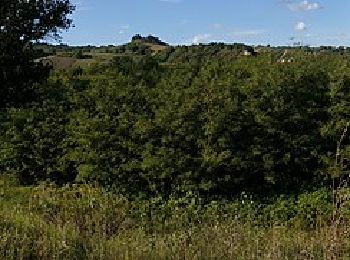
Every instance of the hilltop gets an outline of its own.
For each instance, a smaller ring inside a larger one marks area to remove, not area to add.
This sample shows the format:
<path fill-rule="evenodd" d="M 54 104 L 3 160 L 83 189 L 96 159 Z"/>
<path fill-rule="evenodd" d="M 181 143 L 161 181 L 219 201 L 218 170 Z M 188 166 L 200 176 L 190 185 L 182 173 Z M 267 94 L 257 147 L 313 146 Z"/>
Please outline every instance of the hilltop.
<path fill-rule="evenodd" d="M 174 65 L 183 64 L 191 62 L 200 62 L 213 59 L 226 60 L 234 60 L 241 57 L 253 57 L 264 54 L 269 54 L 272 60 L 279 61 L 284 57 L 286 52 L 288 57 L 293 59 L 301 55 L 318 55 L 322 53 L 326 53 L 332 55 L 349 55 L 350 49 L 345 47 L 325 46 L 314 47 L 302 46 L 252 46 L 241 43 L 223 43 L 221 42 L 201 43 L 197 45 L 171 45 L 152 35 L 146 36 L 142 36 L 136 33 L 129 42 L 121 45 L 93 46 L 89 45 L 85 46 L 69 46 L 64 44 L 54 45 L 39 43 L 34 46 L 38 53 L 38 58 L 48 60 L 52 64 L 55 69 L 70 69 L 80 67 L 89 67 L 94 64 L 108 63 L 114 56 L 145 56 L 149 55 L 153 56 L 156 60 L 164 65 Z"/>
<path fill-rule="evenodd" d="M 132 37 L 131 42 L 137 42 L 149 44 L 159 45 L 163 46 L 167 46 L 170 44 L 166 44 L 168 43 L 162 41 L 157 37 L 150 35 L 146 37 L 141 36 L 140 34 L 137 34 Z"/>

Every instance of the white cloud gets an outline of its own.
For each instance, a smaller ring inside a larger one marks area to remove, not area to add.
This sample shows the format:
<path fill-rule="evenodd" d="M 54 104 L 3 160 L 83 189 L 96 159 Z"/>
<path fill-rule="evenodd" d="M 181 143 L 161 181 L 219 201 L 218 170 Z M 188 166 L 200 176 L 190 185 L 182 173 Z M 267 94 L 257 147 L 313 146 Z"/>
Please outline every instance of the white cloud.
<path fill-rule="evenodd" d="M 303 22 L 297 22 L 294 27 L 295 31 L 300 31 L 298 32 L 304 31 L 308 28 L 307 27 L 305 23 Z"/>
<path fill-rule="evenodd" d="M 194 44 L 204 43 L 208 42 L 212 35 L 207 33 L 205 34 L 200 34 L 193 37 L 192 42 Z"/>
<path fill-rule="evenodd" d="M 315 10 L 321 9 L 321 5 L 319 3 L 315 2 L 311 2 L 307 0 L 305 0 L 299 3 L 287 2 L 286 1 L 288 9 L 294 12 L 299 12 Z"/>

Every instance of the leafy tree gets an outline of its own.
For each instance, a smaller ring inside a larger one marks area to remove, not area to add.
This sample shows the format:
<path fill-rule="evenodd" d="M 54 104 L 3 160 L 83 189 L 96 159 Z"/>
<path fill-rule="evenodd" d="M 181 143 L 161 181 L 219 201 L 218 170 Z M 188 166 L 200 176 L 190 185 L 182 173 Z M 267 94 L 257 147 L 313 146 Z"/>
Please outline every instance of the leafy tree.
<path fill-rule="evenodd" d="M 66 114 L 61 103 L 60 93 L 54 92 L 60 88 L 60 84 L 42 84 L 48 77 L 50 68 L 35 60 L 41 53 L 34 48 L 34 43 L 49 37 L 59 39 L 60 30 L 69 28 L 73 22 L 68 17 L 74 9 L 69 0 L 2 0 L 0 6 L 0 144 L 0 171 L 11 170 L 19 174 L 23 182 L 31 182 L 53 172 L 53 165 L 55 165 L 55 159 L 60 153 L 59 142 L 63 135 L 64 129 L 62 122 Z"/>
<path fill-rule="evenodd" d="M 35 51 L 33 50 L 32 43 L 43 39 L 49 36 L 53 37 L 57 39 L 59 36 L 60 29 L 68 29 L 71 25 L 72 21 L 67 17 L 74 9 L 69 0 L 2 0 L 0 8 L 0 100 L 1 106 L 8 105 L 17 105 L 25 103 L 35 98 L 35 87 L 47 77 L 49 70 L 42 65 L 34 62 L 35 56 Z"/>

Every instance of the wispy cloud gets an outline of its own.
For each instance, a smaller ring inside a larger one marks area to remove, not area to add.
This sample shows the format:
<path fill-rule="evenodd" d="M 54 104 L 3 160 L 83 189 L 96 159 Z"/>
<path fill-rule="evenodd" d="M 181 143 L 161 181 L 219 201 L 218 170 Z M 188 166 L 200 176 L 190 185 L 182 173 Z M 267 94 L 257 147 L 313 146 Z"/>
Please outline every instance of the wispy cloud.
<path fill-rule="evenodd" d="M 304 22 L 300 21 L 301 22 L 297 22 L 294 27 L 294 30 L 298 32 L 306 31 L 307 30 L 307 26 Z"/>
<path fill-rule="evenodd" d="M 194 44 L 205 43 L 209 41 L 209 40 L 212 36 L 211 34 L 207 33 L 203 34 L 199 34 L 194 36 L 192 40 L 192 44 Z"/>
<path fill-rule="evenodd" d="M 321 9 L 322 8 L 320 3 L 316 2 L 313 2 L 306 0 L 303 1 L 298 3 L 290 1 L 285 1 L 286 4 L 289 10 L 295 12 L 303 12 L 308 11 Z"/>

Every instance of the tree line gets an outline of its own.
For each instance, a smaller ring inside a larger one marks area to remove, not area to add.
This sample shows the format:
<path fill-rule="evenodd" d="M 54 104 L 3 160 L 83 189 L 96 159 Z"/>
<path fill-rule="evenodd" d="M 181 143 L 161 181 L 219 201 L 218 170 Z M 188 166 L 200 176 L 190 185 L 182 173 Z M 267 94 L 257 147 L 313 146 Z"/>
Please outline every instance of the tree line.
<path fill-rule="evenodd" d="M 252 57 L 223 59 L 218 55 L 209 55 L 210 51 L 216 52 L 219 46 L 177 47 L 164 59 L 149 54 L 116 56 L 109 64 L 84 69 L 78 74 L 73 72 L 52 72 L 50 78 L 46 68 L 32 62 L 32 58 L 24 55 L 28 49 L 24 46 L 37 38 L 36 34 L 24 40 L 20 33 L 9 29 L 2 29 L 0 36 L 8 40 L 8 44 L 2 41 L 1 92 L 2 105 L 0 131 L 0 171 L 15 174 L 23 184 L 34 184 L 40 181 L 48 180 L 61 184 L 76 182 L 98 183 L 111 190 L 134 196 L 166 196 L 191 192 L 204 196 L 234 196 L 242 191 L 261 193 L 294 191 L 330 185 L 332 178 L 339 178 L 347 171 L 349 147 L 347 137 L 343 140 L 341 150 L 341 167 L 334 167 L 337 142 L 348 122 L 349 110 L 350 69 L 349 62 L 345 57 L 324 54 L 317 56 L 298 54 L 294 63 L 288 64 L 277 63 L 273 54 L 267 53 Z M 65 15 L 63 20 L 49 22 L 43 18 L 43 26 L 34 22 L 30 25 L 47 33 L 56 33 L 56 26 L 64 28 L 69 27 L 70 21 Z M 55 11 L 68 15 L 72 8 L 68 1 L 62 1 Z M 7 17 L 2 6 L 1 13 L 1 24 Z M 20 56 L 27 58 L 26 62 L 13 59 Z M 44 1 L 39 4 L 45 7 L 48 2 Z M 24 2 L 21 10 L 28 10 Z M 166 63 L 170 58 L 174 57 L 170 65 Z"/>

